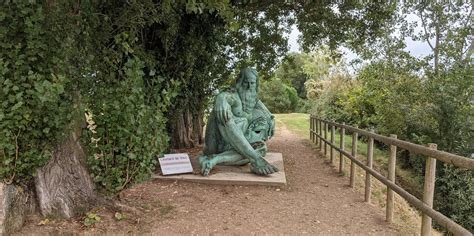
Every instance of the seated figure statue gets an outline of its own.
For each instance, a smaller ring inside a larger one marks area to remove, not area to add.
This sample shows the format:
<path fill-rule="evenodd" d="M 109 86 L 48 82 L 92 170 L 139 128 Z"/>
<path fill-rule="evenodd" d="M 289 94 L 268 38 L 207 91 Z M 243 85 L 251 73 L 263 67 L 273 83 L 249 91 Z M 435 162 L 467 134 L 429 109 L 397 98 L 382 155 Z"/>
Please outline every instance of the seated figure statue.
<path fill-rule="evenodd" d="M 248 68 L 242 70 L 236 82 L 235 87 L 228 91 L 224 91 L 217 95 L 214 106 L 209 118 L 206 129 L 205 138 L 205 144 L 203 154 L 199 158 L 202 175 L 207 176 L 215 165 L 244 165 L 250 163 L 252 172 L 258 175 L 269 175 L 279 170 L 264 159 L 267 149 L 265 142 L 274 135 L 275 123 L 274 117 L 265 106 L 258 98 L 258 91 L 259 83 L 256 69 Z"/>

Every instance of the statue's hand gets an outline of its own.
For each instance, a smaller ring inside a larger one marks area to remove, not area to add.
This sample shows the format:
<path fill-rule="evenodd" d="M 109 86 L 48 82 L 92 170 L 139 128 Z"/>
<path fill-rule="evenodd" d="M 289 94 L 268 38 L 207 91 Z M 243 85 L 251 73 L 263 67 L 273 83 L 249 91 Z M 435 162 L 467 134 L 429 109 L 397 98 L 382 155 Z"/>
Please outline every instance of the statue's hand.
<path fill-rule="evenodd" d="M 259 175 L 268 175 L 280 171 L 276 167 L 270 164 L 264 159 L 263 158 L 259 158 L 256 162 L 251 164 L 251 171 L 256 174 Z"/>
<path fill-rule="evenodd" d="M 218 122 L 222 124 L 226 124 L 230 119 L 232 115 L 231 107 L 228 102 L 224 99 L 219 99 L 219 97 L 216 101 L 214 109 L 215 109 L 216 119 L 217 117 Z"/>

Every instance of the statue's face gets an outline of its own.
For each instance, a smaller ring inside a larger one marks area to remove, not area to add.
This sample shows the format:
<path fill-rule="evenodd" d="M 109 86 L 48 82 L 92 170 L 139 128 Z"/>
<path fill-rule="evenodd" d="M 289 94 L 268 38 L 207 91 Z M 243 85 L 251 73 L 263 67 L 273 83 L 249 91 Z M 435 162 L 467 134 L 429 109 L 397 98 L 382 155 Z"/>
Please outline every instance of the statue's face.
<path fill-rule="evenodd" d="M 243 110 L 248 113 L 251 113 L 257 101 L 257 76 L 251 73 L 246 73 L 240 85 L 238 85 L 237 90 L 238 93 L 242 103 Z"/>
<path fill-rule="evenodd" d="M 253 92 L 254 91 L 256 91 L 257 83 L 257 79 L 255 75 L 253 74 L 247 74 L 242 84 L 244 88 Z"/>

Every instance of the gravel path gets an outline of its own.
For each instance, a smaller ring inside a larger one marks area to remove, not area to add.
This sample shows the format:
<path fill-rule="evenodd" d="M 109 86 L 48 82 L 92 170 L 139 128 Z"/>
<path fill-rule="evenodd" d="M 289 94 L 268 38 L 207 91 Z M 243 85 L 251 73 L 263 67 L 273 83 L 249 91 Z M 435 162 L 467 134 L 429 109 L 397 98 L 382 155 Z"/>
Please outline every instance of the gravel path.
<path fill-rule="evenodd" d="M 398 230 L 384 221 L 384 209 L 363 202 L 363 195 L 348 187 L 348 178 L 339 176 L 334 168 L 325 163 L 324 159 L 320 158 L 307 139 L 298 136 L 284 127 L 279 127 L 276 136 L 269 143 L 269 151 L 283 154 L 288 185 L 282 188 L 258 186 L 225 186 L 155 180 L 138 185 L 123 192 L 120 196 L 120 201 L 131 208 L 130 212 L 124 211 L 128 218 L 120 221 L 114 220 L 114 211 L 110 209 L 97 209 L 97 213 L 103 218 L 95 227 L 85 227 L 80 223 L 83 219 L 76 219 L 68 221 L 53 221 L 44 226 L 37 226 L 40 219 L 32 219 L 30 223 L 21 233 L 41 232 L 52 233 L 76 232 L 121 234 L 134 233 L 148 233 L 164 235 L 183 234 L 189 235 L 228 234 L 317 234 L 332 235 L 349 234 L 368 235 L 400 235 Z"/>

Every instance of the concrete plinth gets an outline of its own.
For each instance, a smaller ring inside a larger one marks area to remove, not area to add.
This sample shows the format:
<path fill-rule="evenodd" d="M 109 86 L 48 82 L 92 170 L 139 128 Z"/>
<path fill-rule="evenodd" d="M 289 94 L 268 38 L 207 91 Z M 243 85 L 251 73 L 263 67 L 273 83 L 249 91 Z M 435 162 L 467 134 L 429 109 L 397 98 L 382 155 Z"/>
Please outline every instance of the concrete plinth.
<path fill-rule="evenodd" d="M 264 158 L 271 164 L 275 166 L 279 169 L 279 172 L 266 176 L 259 176 L 250 172 L 250 165 L 240 166 L 215 166 L 208 177 L 203 176 L 199 173 L 200 169 L 199 165 L 194 158 L 192 162 L 194 173 L 190 174 L 186 174 L 166 176 L 159 174 L 154 175 L 153 178 L 159 179 L 176 180 L 194 182 L 213 184 L 240 185 L 255 185 L 278 186 L 286 185 L 286 179 L 282 154 L 280 153 L 268 153 Z"/>

